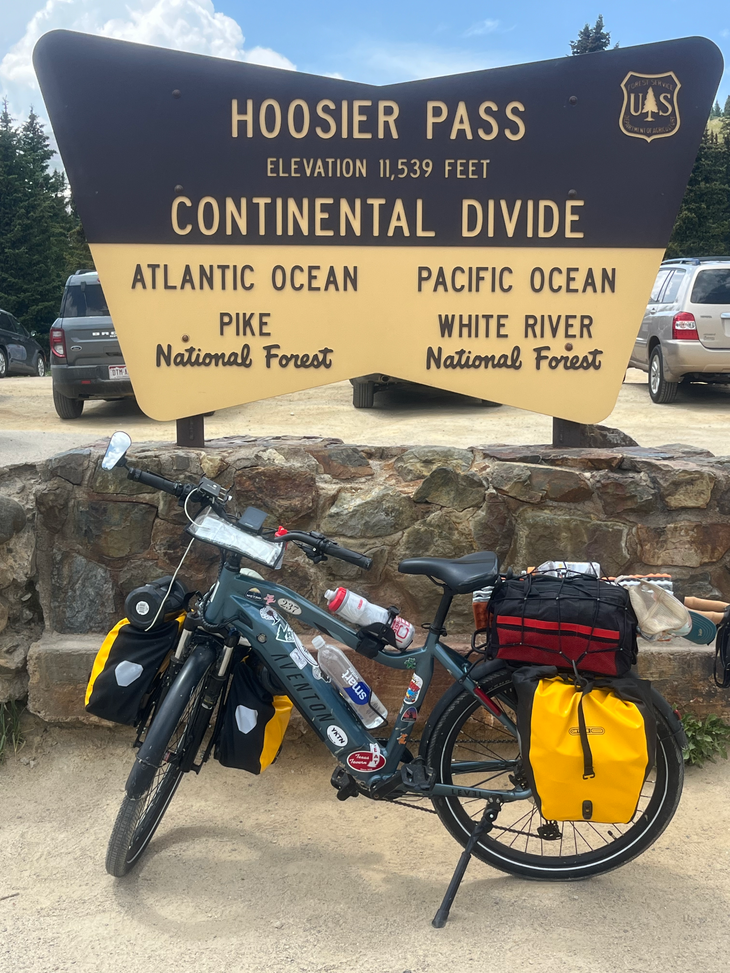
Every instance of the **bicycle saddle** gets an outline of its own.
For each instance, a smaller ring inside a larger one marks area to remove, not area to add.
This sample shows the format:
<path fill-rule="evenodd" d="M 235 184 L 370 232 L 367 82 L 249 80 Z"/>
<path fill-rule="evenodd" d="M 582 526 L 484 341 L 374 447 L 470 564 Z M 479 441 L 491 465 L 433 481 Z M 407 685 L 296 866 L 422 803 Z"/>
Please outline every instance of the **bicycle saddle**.
<path fill-rule="evenodd" d="M 401 574 L 424 575 L 438 579 L 455 594 L 460 594 L 472 592 L 483 586 L 499 573 L 499 563 L 495 553 L 488 551 L 482 551 L 454 559 L 421 557 L 407 559 L 400 562 L 397 568 Z"/>

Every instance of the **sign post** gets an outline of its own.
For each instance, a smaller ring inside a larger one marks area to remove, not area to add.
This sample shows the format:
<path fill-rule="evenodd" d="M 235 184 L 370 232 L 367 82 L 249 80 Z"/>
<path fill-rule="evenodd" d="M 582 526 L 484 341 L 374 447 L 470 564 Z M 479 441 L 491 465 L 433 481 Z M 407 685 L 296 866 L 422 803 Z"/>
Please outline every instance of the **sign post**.
<path fill-rule="evenodd" d="M 721 54 L 709 40 L 694 38 L 384 87 L 376 87 L 65 32 L 51 32 L 39 40 L 34 58 L 46 105 L 141 408 L 164 421 L 375 372 L 528 409 L 575 423 L 599 423 L 614 407 L 637 330 L 687 182 L 722 70 Z"/>

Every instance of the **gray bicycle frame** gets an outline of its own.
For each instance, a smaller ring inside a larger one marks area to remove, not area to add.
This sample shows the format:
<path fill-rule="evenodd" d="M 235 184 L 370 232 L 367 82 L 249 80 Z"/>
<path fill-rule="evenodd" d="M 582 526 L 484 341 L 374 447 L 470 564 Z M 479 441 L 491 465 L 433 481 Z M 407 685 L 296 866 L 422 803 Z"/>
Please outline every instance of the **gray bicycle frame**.
<path fill-rule="evenodd" d="M 223 567 L 205 605 L 204 618 L 208 625 L 218 627 L 232 626 L 251 644 L 256 654 L 285 688 L 287 694 L 316 734 L 353 777 L 371 789 L 396 775 L 415 723 L 414 719 L 404 719 L 404 714 L 413 709 L 419 710 L 431 681 L 436 660 L 467 690 L 479 698 L 478 686 L 468 675 L 470 665 L 457 653 L 440 643 L 436 632 L 429 630 L 425 645 L 402 654 L 380 651 L 375 660 L 390 668 L 411 672 L 412 681 L 387 742 L 377 739 L 369 733 L 333 685 L 321 677 L 317 668 L 304 661 L 294 635 L 282 611 L 354 650 L 358 645 L 357 632 L 295 592 L 274 582 L 253 578 L 227 563 Z M 429 793 L 433 796 L 451 796 L 498 799 L 504 802 L 523 800 L 531 796 L 531 791 L 522 789 L 496 790 L 437 783 Z M 514 769 L 515 761 L 507 760 L 462 761 L 451 765 L 452 773 L 496 772 Z M 510 734 L 517 738 L 516 726 L 506 715 L 494 713 Z M 370 754 L 372 770 L 362 769 L 348 762 L 348 756 L 360 752 L 355 764 L 362 764 Z M 343 733 L 347 743 L 341 743 Z"/>

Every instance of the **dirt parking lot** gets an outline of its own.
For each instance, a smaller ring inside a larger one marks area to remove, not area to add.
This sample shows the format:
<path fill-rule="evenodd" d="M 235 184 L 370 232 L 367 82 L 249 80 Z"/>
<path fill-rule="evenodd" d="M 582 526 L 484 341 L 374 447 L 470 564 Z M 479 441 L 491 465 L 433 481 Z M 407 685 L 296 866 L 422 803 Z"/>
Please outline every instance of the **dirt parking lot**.
<path fill-rule="evenodd" d="M 326 751 L 310 751 L 306 743 L 288 745 L 279 761 L 259 779 L 212 764 L 184 780 L 141 866 L 123 880 L 112 879 L 104 871 L 105 848 L 132 758 L 126 733 L 33 727 L 23 752 L 0 767 L 0 969 L 11 973 L 198 973 L 480 973 L 509 969 L 564 973 L 727 973 L 730 944 L 730 810 L 727 803 L 730 767 L 726 761 L 689 772 L 683 799 L 670 828 L 646 854 L 615 872 L 582 883 L 548 884 L 520 881 L 473 861 L 446 928 L 436 931 L 430 924 L 461 850 L 433 815 L 359 799 L 339 803 L 328 781 L 334 763 Z"/>
<path fill-rule="evenodd" d="M 378 445 L 401 444 L 425 444 L 465 446 L 490 443 L 534 444 L 551 442 L 552 419 L 507 406 L 488 407 L 472 399 L 436 390 L 402 389 L 377 394 L 373 410 L 356 410 L 351 406 L 352 390 L 348 381 L 223 410 L 206 420 L 206 435 L 210 438 L 231 435 L 322 435 L 339 437 L 346 442 Z M 125 428 L 135 440 L 175 441 L 175 423 L 160 423 L 146 417 L 132 400 L 88 403 L 80 420 L 60 421 L 53 408 L 51 380 L 19 377 L 0 382 L 0 464 L 41 459 L 63 450 L 104 438 L 117 428 Z M 658 406 L 649 399 L 645 373 L 630 368 L 616 407 L 605 423 L 620 428 L 644 446 L 681 442 L 702 446 L 719 455 L 730 454 L 730 388 L 693 385 L 682 389 L 675 404 Z"/>

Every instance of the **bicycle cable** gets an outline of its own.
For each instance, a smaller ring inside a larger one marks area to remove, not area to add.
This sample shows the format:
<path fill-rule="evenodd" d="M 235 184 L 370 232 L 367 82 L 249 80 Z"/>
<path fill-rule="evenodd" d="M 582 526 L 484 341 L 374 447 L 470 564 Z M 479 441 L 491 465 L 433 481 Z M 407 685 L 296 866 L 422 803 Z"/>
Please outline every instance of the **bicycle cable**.
<path fill-rule="evenodd" d="M 174 573 L 164 597 L 161 602 L 156 614 L 149 626 L 144 630 L 147 632 L 151 630 L 157 622 L 173 586 L 180 569 L 196 538 L 192 536 L 191 540 L 182 556 Z"/>

